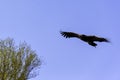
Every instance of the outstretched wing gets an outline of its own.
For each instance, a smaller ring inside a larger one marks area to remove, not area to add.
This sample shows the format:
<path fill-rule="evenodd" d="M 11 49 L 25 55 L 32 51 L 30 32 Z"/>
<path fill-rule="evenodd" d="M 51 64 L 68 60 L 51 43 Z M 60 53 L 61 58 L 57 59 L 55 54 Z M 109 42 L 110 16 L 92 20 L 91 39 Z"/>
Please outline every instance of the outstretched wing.
<path fill-rule="evenodd" d="M 102 37 L 98 37 L 94 36 L 93 39 L 93 41 L 104 42 L 111 42 L 107 39 Z"/>
<path fill-rule="evenodd" d="M 60 31 L 61 35 L 67 38 L 71 38 L 74 37 L 79 38 L 81 36 L 79 34 L 72 32 L 66 32 Z"/>

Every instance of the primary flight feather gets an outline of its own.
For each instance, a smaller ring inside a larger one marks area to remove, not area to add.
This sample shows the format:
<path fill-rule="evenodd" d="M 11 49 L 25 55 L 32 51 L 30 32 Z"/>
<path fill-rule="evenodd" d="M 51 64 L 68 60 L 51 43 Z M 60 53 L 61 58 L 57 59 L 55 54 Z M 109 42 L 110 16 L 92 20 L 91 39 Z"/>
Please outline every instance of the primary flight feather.
<path fill-rule="evenodd" d="M 68 32 L 60 31 L 61 35 L 67 38 L 75 38 L 73 37 L 81 39 L 82 41 L 86 42 L 90 45 L 96 47 L 98 45 L 93 41 L 102 42 L 108 42 L 110 41 L 106 39 L 106 38 L 94 36 L 95 35 L 89 35 L 79 34 L 72 32 Z"/>

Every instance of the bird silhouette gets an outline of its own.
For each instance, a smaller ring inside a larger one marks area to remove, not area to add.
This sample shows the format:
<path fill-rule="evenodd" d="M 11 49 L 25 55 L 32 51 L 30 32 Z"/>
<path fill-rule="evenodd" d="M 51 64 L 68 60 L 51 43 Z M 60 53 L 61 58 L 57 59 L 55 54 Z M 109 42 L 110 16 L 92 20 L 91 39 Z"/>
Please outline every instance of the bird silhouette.
<path fill-rule="evenodd" d="M 66 38 L 76 38 L 80 39 L 85 42 L 86 42 L 90 45 L 94 47 L 98 46 L 97 45 L 95 42 L 95 41 L 98 42 L 109 42 L 109 40 L 105 38 L 101 37 L 98 37 L 93 35 L 89 35 L 79 34 L 72 32 L 68 32 L 60 31 L 61 35 Z"/>

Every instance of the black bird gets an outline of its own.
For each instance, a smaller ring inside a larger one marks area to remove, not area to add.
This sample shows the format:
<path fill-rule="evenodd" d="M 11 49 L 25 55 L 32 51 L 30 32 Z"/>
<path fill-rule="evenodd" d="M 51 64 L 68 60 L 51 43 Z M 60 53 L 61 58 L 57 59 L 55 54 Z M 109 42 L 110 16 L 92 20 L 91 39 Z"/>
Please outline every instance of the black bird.
<path fill-rule="evenodd" d="M 61 35 L 67 38 L 75 38 L 73 37 L 81 39 L 82 41 L 86 42 L 90 45 L 96 47 L 98 45 L 93 41 L 102 42 L 108 42 L 110 41 L 106 39 L 106 38 L 94 36 L 95 35 L 89 35 L 79 34 L 72 32 L 68 32 L 60 31 Z"/>

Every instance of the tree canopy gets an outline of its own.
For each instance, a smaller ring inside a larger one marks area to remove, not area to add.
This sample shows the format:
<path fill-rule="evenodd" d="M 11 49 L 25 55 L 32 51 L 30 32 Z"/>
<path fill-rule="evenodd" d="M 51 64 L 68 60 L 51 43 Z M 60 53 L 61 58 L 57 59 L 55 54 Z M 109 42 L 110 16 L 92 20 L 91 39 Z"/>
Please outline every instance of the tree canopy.
<path fill-rule="evenodd" d="M 40 67 L 41 63 L 41 61 L 38 57 L 35 51 L 31 49 L 32 48 L 28 45 L 27 44 L 26 42 L 20 43 L 17 47 L 15 44 L 14 40 L 10 38 L 8 38 L 4 40 L 0 40 L 0 80 L 26 80 L 32 77 L 33 77 L 34 74 L 31 73 L 31 71 L 39 67 Z"/>

